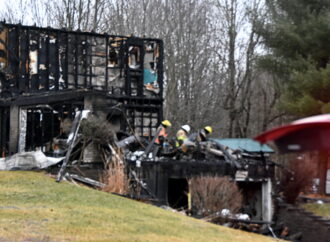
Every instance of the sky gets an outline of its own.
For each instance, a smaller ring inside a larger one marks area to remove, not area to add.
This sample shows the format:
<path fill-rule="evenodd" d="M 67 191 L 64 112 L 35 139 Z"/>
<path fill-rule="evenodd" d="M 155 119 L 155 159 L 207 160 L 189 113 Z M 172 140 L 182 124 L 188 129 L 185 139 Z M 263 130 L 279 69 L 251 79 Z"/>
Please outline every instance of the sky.
<path fill-rule="evenodd" d="M 25 25 L 31 25 L 35 24 L 35 20 L 32 16 L 34 11 L 33 7 L 31 3 L 36 2 L 41 2 L 37 0 L 0 0 L 0 6 L 4 6 L 0 8 L 0 20 L 3 20 L 5 14 L 7 21 L 14 21 L 11 23 L 18 23 L 20 22 Z M 8 7 L 13 9 L 13 13 L 9 14 L 5 12 Z M 8 16 L 12 16 L 9 18 L 8 20 Z M 23 10 L 22 8 L 21 6 L 23 6 Z"/>

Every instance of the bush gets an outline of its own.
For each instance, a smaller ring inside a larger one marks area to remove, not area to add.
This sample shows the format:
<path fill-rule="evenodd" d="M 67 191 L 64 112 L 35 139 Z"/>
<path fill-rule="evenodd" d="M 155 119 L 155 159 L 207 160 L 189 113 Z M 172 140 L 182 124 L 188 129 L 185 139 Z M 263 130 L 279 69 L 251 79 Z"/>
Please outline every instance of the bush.
<path fill-rule="evenodd" d="M 193 209 L 199 214 L 206 216 L 222 210 L 223 209 L 229 209 L 233 213 L 238 213 L 242 206 L 243 197 L 237 186 L 234 182 L 230 181 L 228 177 L 217 177 L 206 176 L 202 177 L 196 177 L 189 180 L 189 188 L 191 195 Z"/>
<path fill-rule="evenodd" d="M 307 188 L 312 185 L 312 181 L 315 175 L 315 171 L 314 167 L 310 165 L 308 160 L 304 159 L 295 159 L 289 162 L 289 168 L 291 172 L 286 172 L 282 177 L 280 184 L 281 184 L 281 188 L 283 195 L 285 201 L 292 204 L 294 204 L 299 194 Z"/>

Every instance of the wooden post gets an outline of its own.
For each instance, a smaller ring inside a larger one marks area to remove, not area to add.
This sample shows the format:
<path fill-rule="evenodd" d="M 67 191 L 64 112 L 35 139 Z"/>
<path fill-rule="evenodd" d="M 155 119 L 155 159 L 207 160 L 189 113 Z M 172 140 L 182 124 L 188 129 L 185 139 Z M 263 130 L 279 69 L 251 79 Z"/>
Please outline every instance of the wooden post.
<path fill-rule="evenodd" d="M 265 221 L 269 222 L 272 221 L 272 217 L 273 213 L 272 208 L 272 183 L 270 178 L 268 178 L 267 181 L 263 182 L 261 191 L 262 193 L 262 220 Z"/>
<path fill-rule="evenodd" d="M 329 156 L 329 152 L 327 151 L 320 151 L 319 154 L 318 171 L 318 176 L 320 180 L 319 187 L 319 194 L 324 195 L 325 195 L 326 182 L 327 168 Z"/>
<path fill-rule="evenodd" d="M 9 154 L 13 154 L 18 152 L 18 148 L 19 132 L 19 124 L 20 120 L 19 113 L 19 106 L 15 105 L 12 105 L 10 108 L 10 127 L 9 150 Z"/>

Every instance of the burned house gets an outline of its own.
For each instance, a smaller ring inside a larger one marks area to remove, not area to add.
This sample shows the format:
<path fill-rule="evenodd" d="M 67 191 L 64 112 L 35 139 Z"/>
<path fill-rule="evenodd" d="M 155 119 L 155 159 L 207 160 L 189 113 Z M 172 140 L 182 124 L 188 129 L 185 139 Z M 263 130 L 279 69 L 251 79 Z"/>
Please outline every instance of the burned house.
<path fill-rule="evenodd" d="M 1 127 L 0 148 L 1 154 L 11 154 L 21 151 L 32 150 L 39 147 L 46 152 L 45 144 L 52 144 L 52 139 L 61 134 L 66 119 L 72 119 L 76 110 L 91 109 L 103 112 L 111 122 L 119 124 L 122 131 L 134 130 L 140 136 L 151 136 L 162 118 L 163 68 L 163 45 L 161 40 L 91 33 L 78 32 L 14 25 L 2 23 L 0 27 L 0 101 Z M 118 112 L 112 108 L 119 106 L 122 111 Z"/>
<path fill-rule="evenodd" d="M 3 157 L 20 152 L 38 150 L 54 156 L 64 155 L 58 147 L 60 139 L 68 139 L 69 131 L 76 114 L 83 110 L 89 110 L 105 118 L 116 132 L 119 140 L 131 134 L 148 139 L 154 136 L 157 128 L 163 118 L 163 42 L 158 39 L 142 38 L 92 33 L 0 23 L 0 150 Z M 254 219 L 270 221 L 272 216 L 271 191 L 271 180 L 274 166 L 267 158 L 255 151 L 242 150 L 238 155 L 229 153 L 220 142 L 221 153 L 208 146 L 196 156 L 179 158 L 174 156 L 166 155 L 154 159 L 135 157 L 134 152 L 127 152 L 127 166 L 135 172 L 136 178 L 142 181 L 149 195 L 155 198 L 161 203 L 175 207 L 184 206 L 188 203 L 186 195 L 188 187 L 187 181 L 190 177 L 207 175 L 228 176 L 237 181 L 242 189 Z M 87 151 L 82 162 L 93 162 L 93 155 Z"/>

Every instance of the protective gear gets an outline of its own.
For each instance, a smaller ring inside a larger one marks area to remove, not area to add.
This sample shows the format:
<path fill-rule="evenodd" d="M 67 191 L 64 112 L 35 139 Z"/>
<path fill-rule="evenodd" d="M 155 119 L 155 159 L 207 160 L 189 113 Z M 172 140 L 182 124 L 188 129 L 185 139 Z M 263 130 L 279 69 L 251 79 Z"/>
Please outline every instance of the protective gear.
<path fill-rule="evenodd" d="M 189 125 L 186 124 L 186 125 L 181 126 L 181 129 L 185 131 L 187 133 L 185 134 L 189 134 L 191 129 Z"/>
<path fill-rule="evenodd" d="M 213 131 L 211 126 L 205 126 L 204 129 L 205 130 L 207 134 L 211 134 L 212 132 Z"/>
<path fill-rule="evenodd" d="M 155 141 L 156 144 L 162 144 L 167 137 L 168 135 L 166 131 L 166 128 L 164 127 L 159 127 L 160 130 L 159 131 L 158 136 Z"/>
<path fill-rule="evenodd" d="M 172 125 L 170 121 L 168 120 L 164 120 L 160 123 L 165 127 L 171 127 Z"/>
<path fill-rule="evenodd" d="M 182 145 L 184 140 L 187 139 L 187 134 L 185 130 L 181 127 L 176 134 L 176 146 L 177 148 L 181 146 Z"/>

